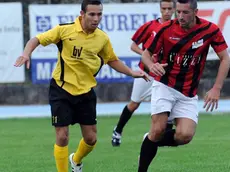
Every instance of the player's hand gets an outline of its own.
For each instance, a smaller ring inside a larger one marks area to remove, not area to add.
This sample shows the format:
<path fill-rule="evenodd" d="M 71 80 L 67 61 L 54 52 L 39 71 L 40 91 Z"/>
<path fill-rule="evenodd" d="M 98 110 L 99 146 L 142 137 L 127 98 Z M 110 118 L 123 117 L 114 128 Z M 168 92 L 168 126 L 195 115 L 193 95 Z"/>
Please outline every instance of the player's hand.
<path fill-rule="evenodd" d="M 31 68 L 30 67 L 30 57 L 26 55 L 22 55 L 18 57 L 14 65 L 16 67 L 20 67 L 24 64 L 26 64 L 27 69 Z"/>
<path fill-rule="evenodd" d="M 149 69 L 150 71 L 157 76 L 163 76 L 165 73 L 165 69 L 163 69 L 169 65 L 167 63 L 163 64 L 161 64 L 157 62 L 157 63 L 150 64 L 152 65 L 149 67 Z"/>
<path fill-rule="evenodd" d="M 140 71 L 132 71 L 132 77 L 135 78 L 142 78 L 146 81 L 149 82 L 147 81 L 151 81 L 150 80 L 146 74 L 144 72 Z"/>
<path fill-rule="evenodd" d="M 204 98 L 204 104 L 203 108 L 206 108 L 206 111 L 209 111 L 210 109 L 211 112 L 215 109 L 213 108 L 217 109 L 218 107 L 218 102 L 220 95 L 220 89 L 216 88 L 213 88 L 207 92 Z"/>
<path fill-rule="evenodd" d="M 154 63 L 157 62 L 157 54 L 153 54 L 151 57 L 151 59 Z"/>

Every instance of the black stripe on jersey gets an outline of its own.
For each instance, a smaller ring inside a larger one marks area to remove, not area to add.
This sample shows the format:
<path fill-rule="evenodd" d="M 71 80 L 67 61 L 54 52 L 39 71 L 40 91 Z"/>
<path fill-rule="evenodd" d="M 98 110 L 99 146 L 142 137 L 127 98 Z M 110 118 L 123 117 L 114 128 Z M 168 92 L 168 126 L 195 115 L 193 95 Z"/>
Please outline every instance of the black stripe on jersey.
<path fill-rule="evenodd" d="M 170 24 L 161 28 L 157 33 L 155 36 L 154 40 L 153 41 L 148 49 L 149 52 L 153 53 L 158 41 L 159 41 L 159 39 L 163 32 L 173 24 L 173 21 L 171 20 Z"/>
<path fill-rule="evenodd" d="M 197 89 L 199 82 L 198 80 L 197 80 L 201 71 L 200 72 L 201 68 L 201 63 L 203 59 L 204 58 L 206 57 L 208 53 L 209 48 L 208 46 L 207 50 L 205 50 L 201 57 L 200 63 L 194 68 L 194 74 L 192 80 L 192 82 L 190 90 L 188 94 L 189 97 L 193 97 L 196 95 L 193 95 L 193 91 L 196 89 Z M 204 36 L 203 39 L 206 40 L 211 37 L 218 33 L 219 29 L 218 29 L 213 32 Z"/>
<path fill-rule="evenodd" d="M 188 72 L 190 64 L 192 60 L 192 58 L 189 58 L 187 62 L 188 66 L 187 64 L 184 68 L 183 63 L 181 63 L 181 72 L 177 75 L 176 79 L 176 83 L 174 87 L 177 90 L 181 92 L 183 88 L 183 84 L 185 80 L 186 76 L 187 71 Z M 213 32 L 205 35 L 203 37 L 199 38 L 199 40 L 203 40 L 203 44 L 213 36 L 218 33 L 219 29 L 218 29 Z M 195 52 L 200 48 L 192 49 L 192 45 L 186 53 L 187 55 L 192 56 L 196 53 Z M 202 55 L 200 61 L 202 61 L 202 57 L 203 57 Z M 197 70 L 194 70 L 194 72 L 197 72 Z M 196 80 L 197 80 L 197 78 L 193 78 Z"/>
<path fill-rule="evenodd" d="M 97 56 L 100 58 L 101 62 L 101 64 L 98 70 L 94 75 L 95 78 L 101 69 L 104 63 L 104 62 L 103 58 L 99 55 Z"/>
<path fill-rule="evenodd" d="M 199 78 L 199 74 L 201 71 L 201 61 L 202 61 L 201 59 L 200 63 L 195 66 L 194 70 L 194 74 L 192 79 L 192 83 L 188 94 L 188 97 L 194 97 L 193 93 L 194 89 L 196 89 L 198 87 L 199 81 L 197 81 L 198 76 Z M 205 55 L 202 55 L 201 58 L 202 60 L 203 59 Z"/>
<path fill-rule="evenodd" d="M 149 25 L 147 25 L 140 35 L 133 41 L 137 44 L 139 44 L 139 42 L 143 36 L 146 32 L 149 27 L 150 27 L 153 22 L 152 20 Z"/>
<path fill-rule="evenodd" d="M 209 21 L 209 24 L 207 26 L 200 28 L 199 28 L 196 30 L 192 32 L 183 38 L 174 45 L 171 49 L 168 54 L 168 59 L 167 64 L 168 62 L 168 67 L 165 69 L 167 70 L 165 75 L 162 76 L 160 81 L 165 84 L 168 85 L 168 77 L 170 73 L 173 68 L 173 63 L 175 62 L 171 62 L 170 59 L 174 59 L 175 56 L 189 41 L 198 34 L 210 28 L 211 24 Z M 171 55 L 171 53 L 174 53 L 175 55 Z M 173 57 L 170 57 L 171 56 Z"/>
<path fill-rule="evenodd" d="M 56 44 L 58 48 L 60 55 L 60 59 L 61 71 L 60 80 L 63 81 L 61 88 L 64 84 L 64 61 L 62 56 L 63 44 L 62 40 L 60 41 Z"/>
<path fill-rule="evenodd" d="M 189 94 L 189 98 L 190 97 L 196 96 L 194 94 L 193 96 L 193 92 L 196 88 L 197 89 L 199 83 L 200 82 L 196 80 L 198 79 L 200 73 L 201 67 L 201 65 L 202 59 L 199 64 L 200 65 L 197 65 L 194 69 L 194 75 L 193 75 L 191 87 L 188 96 Z M 204 36 L 205 40 L 206 39 L 213 36 L 220 31 L 219 30 L 218 28 L 217 30 L 216 30 L 213 32 L 209 34 Z M 201 57 L 201 59 L 205 58 L 206 57 L 208 53 L 209 47 L 204 51 L 204 52 Z"/>
<path fill-rule="evenodd" d="M 189 97 L 193 97 L 196 95 L 193 95 L 193 91 L 198 88 L 199 81 L 197 80 L 201 71 L 201 66 L 203 59 L 204 58 L 206 57 L 208 53 L 209 47 L 207 47 L 207 48 L 201 56 L 201 58 L 200 63 L 195 66 L 194 70 L 194 74 L 192 80 L 191 87 L 188 94 Z"/>
<path fill-rule="evenodd" d="M 212 45 L 214 46 L 218 46 L 223 44 L 227 44 L 226 43 L 225 41 L 219 42 L 214 42 L 213 40 Z"/>
<path fill-rule="evenodd" d="M 72 22 L 70 23 L 64 23 L 58 25 L 60 26 L 71 25 L 75 23 L 76 22 Z"/>

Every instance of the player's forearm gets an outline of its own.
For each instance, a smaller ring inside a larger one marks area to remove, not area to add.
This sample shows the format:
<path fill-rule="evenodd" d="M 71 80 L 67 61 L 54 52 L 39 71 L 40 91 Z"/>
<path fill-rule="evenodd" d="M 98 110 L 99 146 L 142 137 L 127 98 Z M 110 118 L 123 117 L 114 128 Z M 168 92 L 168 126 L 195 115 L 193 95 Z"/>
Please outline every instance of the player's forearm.
<path fill-rule="evenodd" d="M 30 39 L 27 43 L 24 49 L 23 54 L 29 56 L 31 56 L 32 53 L 36 47 L 40 44 L 38 38 L 34 37 L 35 38 Z"/>
<path fill-rule="evenodd" d="M 152 59 L 151 61 L 151 56 L 152 56 L 148 50 L 145 50 L 142 54 L 142 61 L 145 65 L 145 67 L 146 65 L 149 69 L 150 67 L 153 63 Z"/>
<path fill-rule="evenodd" d="M 140 55 L 142 55 L 143 51 L 140 47 L 139 49 L 139 47 L 134 41 L 131 46 L 131 50 Z"/>
<path fill-rule="evenodd" d="M 229 57 L 226 57 L 220 61 L 220 64 L 217 76 L 215 83 L 213 87 L 218 89 L 222 89 L 224 82 L 224 81 L 228 74 L 230 65 L 230 61 Z"/>
<path fill-rule="evenodd" d="M 116 60 L 114 61 L 108 62 L 108 65 L 111 67 L 115 70 L 121 73 L 125 74 L 129 76 L 132 76 L 132 70 L 121 61 L 120 60 Z"/>

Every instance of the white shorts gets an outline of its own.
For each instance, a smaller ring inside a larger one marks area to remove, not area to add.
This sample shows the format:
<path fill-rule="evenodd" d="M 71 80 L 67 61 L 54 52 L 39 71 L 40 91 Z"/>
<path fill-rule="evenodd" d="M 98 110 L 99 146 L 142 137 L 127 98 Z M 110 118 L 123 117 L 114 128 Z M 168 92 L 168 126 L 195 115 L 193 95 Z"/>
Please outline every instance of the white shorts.
<path fill-rule="evenodd" d="M 134 102 L 139 103 L 145 100 L 148 101 L 150 101 L 152 89 L 153 78 L 152 77 L 148 75 L 148 76 L 151 81 L 147 82 L 142 78 L 135 78 L 134 80 L 132 92 L 131 96 L 131 100 Z"/>
<path fill-rule="evenodd" d="M 198 96 L 196 95 L 197 96 L 191 98 L 184 95 L 178 91 L 161 83 L 157 81 L 154 81 L 152 85 L 151 106 L 151 114 L 153 115 L 164 112 L 170 112 L 169 121 L 173 120 L 177 118 L 187 118 L 191 119 L 195 122 L 198 123 Z"/>

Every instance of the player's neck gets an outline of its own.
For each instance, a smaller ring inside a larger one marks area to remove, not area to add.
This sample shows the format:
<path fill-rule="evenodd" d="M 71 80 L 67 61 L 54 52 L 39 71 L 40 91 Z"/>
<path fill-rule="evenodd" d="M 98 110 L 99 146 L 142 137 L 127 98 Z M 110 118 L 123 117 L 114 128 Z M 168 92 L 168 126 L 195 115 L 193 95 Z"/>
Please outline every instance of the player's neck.
<path fill-rule="evenodd" d="M 160 23 L 162 23 L 166 22 L 166 19 L 165 21 L 162 17 L 159 19 Z"/>
<path fill-rule="evenodd" d="M 190 25 L 190 29 L 194 27 L 196 25 L 197 21 L 196 16 L 193 21 L 192 21 Z"/>
<path fill-rule="evenodd" d="M 89 29 L 88 30 L 86 24 L 83 19 L 82 21 L 81 19 L 81 23 L 80 21 L 83 31 L 87 34 L 91 34 L 93 31 Z"/>
<path fill-rule="evenodd" d="M 194 27 L 196 25 L 197 21 L 196 16 L 193 21 L 191 21 L 190 25 L 186 28 L 182 28 L 187 31 L 188 31 Z"/>

